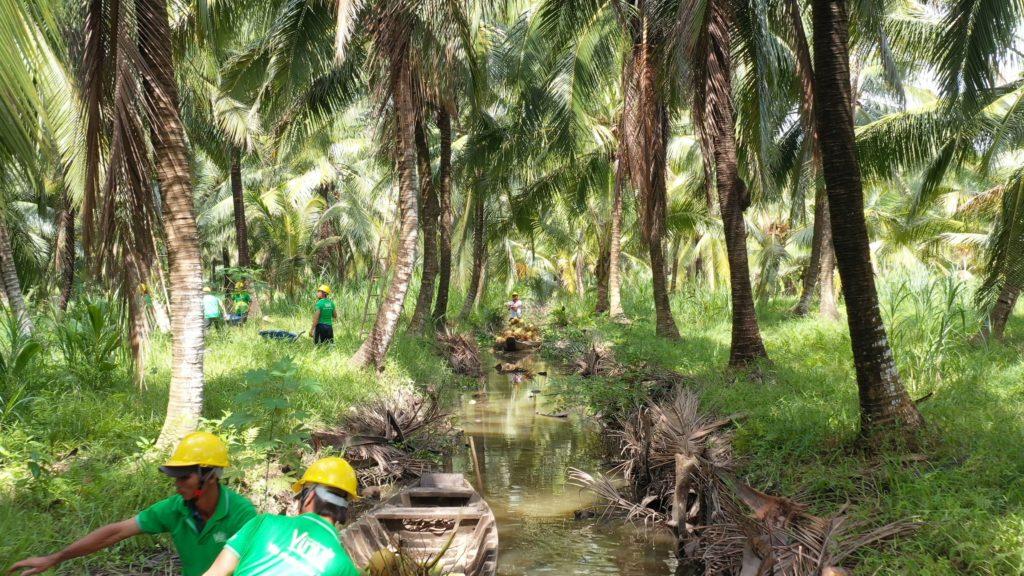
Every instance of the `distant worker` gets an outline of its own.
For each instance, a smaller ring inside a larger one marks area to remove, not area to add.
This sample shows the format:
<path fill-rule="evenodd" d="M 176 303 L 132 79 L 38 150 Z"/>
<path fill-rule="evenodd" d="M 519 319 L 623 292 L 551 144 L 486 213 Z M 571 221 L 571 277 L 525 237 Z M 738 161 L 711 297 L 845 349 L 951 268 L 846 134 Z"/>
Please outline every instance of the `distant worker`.
<path fill-rule="evenodd" d="M 223 316 L 227 314 L 223 303 L 220 298 L 213 294 L 210 287 L 203 287 L 203 295 L 204 330 L 208 330 L 212 327 L 220 327 L 223 322 Z"/>
<path fill-rule="evenodd" d="M 151 291 L 145 283 L 140 283 L 139 288 L 140 293 L 142 296 L 144 303 L 147 307 L 152 307 L 153 303 Z"/>
<path fill-rule="evenodd" d="M 518 293 L 514 292 L 511 296 L 512 300 L 507 303 L 510 319 L 518 319 L 523 317 L 523 301 L 519 297 Z"/>
<path fill-rule="evenodd" d="M 358 499 L 356 472 L 345 460 L 337 457 L 326 457 L 312 464 L 300 480 L 293 485 L 300 515 L 290 517 L 263 513 L 250 521 L 230 539 L 205 576 L 347 576 L 357 576 L 359 572 L 342 545 L 336 526 L 347 521 L 349 501 Z"/>
<path fill-rule="evenodd" d="M 186 436 L 160 470 L 175 479 L 176 494 L 141 511 L 137 516 L 99 528 L 60 551 L 47 556 L 29 558 L 13 564 L 9 572 L 25 576 L 42 573 L 68 560 L 97 552 L 141 533 L 152 534 L 169 533 L 180 558 L 182 576 L 200 576 L 212 565 L 228 540 L 256 515 L 254 507 L 248 499 L 219 484 L 222 469 L 229 465 L 226 445 L 214 435 L 206 432 L 196 432 Z"/>
<path fill-rule="evenodd" d="M 315 304 L 315 309 L 312 321 L 312 326 L 309 333 L 315 344 L 319 344 L 327 342 L 333 342 L 333 322 L 336 317 L 336 310 L 334 302 L 328 297 L 331 292 L 330 286 L 323 284 L 317 288 L 317 300 Z"/>
<path fill-rule="evenodd" d="M 232 303 L 233 301 L 232 313 L 236 316 L 240 317 L 241 322 L 245 320 L 248 314 L 252 300 L 251 296 L 247 290 L 244 281 L 239 281 L 235 283 L 235 289 L 232 295 Z"/>

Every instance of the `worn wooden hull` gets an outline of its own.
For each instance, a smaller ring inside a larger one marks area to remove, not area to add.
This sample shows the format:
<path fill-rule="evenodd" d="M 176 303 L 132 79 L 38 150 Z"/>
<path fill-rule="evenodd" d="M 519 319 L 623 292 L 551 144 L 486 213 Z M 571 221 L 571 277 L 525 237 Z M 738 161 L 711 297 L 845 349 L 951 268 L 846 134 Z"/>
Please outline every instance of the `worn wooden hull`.
<path fill-rule="evenodd" d="M 508 338 L 500 343 L 496 343 L 494 347 L 496 351 L 503 352 L 522 352 L 533 351 L 537 349 L 541 346 L 542 342 L 538 340 L 519 340 L 515 338 Z"/>
<path fill-rule="evenodd" d="M 342 540 L 347 552 L 359 569 L 367 566 L 375 556 L 379 557 L 381 549 L 395 552 L 399 547 L 403 554 L 420 561 L 435 557 L 444 550 L 440 564 L 442 573 L 472 576 L 494 576 L 497 570 L 498 536 L 497 527 L 492 510 L 461 474 L 424 474 L 416 485 L 408 487 L 365 514 L 341 533 Z"/>

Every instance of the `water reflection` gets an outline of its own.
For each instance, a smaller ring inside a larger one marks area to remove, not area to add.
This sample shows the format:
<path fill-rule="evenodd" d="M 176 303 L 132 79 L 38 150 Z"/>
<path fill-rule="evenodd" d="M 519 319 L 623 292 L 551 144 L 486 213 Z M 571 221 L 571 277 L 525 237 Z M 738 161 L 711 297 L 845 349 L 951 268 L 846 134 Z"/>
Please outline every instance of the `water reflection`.
<path fill-rule="evenodd" d="M 548 382 L 545 376 L 528 377 L 547 370 L 543 363 L 529 358 L 518 361 L 525 372 L 501 373 L 492 370 L 478 391 L 465 394 L 457 421 L 466 433 L 470 446 L 455 456 L 453 463 L 456 471 L 463 471 L 490 504 L 498 520 L 501 545 L 499 575 L 546 574 L 616 574 L 624 576 L 672 575 L 676 567 L 670 536 L 609 522 L 573 520 L 573 512 L 593 503 L 593 496 L 565 482 L 569 466 L 591 471 L 600 469 L 600 430 L 595 424 L 573 416 L 564 419 L 548 415 L 557 409 L 548 393 Z M 503 357 L 501 362 L 516 362 Z"/>

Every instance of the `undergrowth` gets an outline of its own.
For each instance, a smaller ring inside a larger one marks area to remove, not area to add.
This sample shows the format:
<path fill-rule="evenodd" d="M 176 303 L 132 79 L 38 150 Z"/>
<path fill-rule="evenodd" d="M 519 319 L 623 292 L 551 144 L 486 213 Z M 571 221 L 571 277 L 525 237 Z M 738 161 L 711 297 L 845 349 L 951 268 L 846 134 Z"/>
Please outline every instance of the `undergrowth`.
<path fill-rule="evenodd" d="M 859 557 L 858 573 L 903 575 L 976 574 L 1024 574 L 1024 459 L 1024 358 L 1024 318 L 1013 317 L 1004 342 L 973 343 L 978 324 L 966 287 L 948 278 L 926 281 L 897 277 L 880 284 L 883 310 L 900 373 L 913 398 L 930 397 L 919 405 L 927 424 L 922 451 L 913 457 L 891 453 L 869 456 L 857 448 L 858 404 L 853 365 L 845 321 L 791 317 L 794 300 L 779 299 L 757 310 L 771 363 L 750 371 L 727 370 L 730 330 L 727 293 L 693 291 L 673 295 L 672 305 L 683 336 L 677 343 L 653 338 L 652 315 L 642 292 L 626 304 L 634 323 L 626 325 L 596 319 L 587 311 L 592 302 L 569 304 L 561 314 L 570 316 L 547 339 L 575 342 L 568 348 L 583 349 L 591 343 L 611 344 L 617 361 L 625 365 L 647 362 L 682 373 L 699 388 L 706 408 L 720 414 L 746 414 L 735 432 L 734 445 L 742 473 L 753 486 L 774 494 L 798 497 L 818 513 L 833 512 L 850 502 L 854 517 L 877 512 L 880 523 L 909 517 L 926 523 L 915 535 Z M 606 415 L 643 401 L 643 386 L 626 378 L 560 376 L 563 399 Z"/>

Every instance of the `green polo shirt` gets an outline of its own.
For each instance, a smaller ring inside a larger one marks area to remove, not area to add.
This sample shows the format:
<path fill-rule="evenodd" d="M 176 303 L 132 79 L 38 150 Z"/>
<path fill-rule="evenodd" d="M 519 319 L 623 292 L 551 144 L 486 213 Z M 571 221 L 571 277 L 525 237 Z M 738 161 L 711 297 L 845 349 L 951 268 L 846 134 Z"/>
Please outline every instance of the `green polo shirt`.
<path fill-rule="evenodd" d="M 251 295 L 247 292 L 235 292 L 232 298 L 234 310 L 235 314 L 242 315 L 247 314 L 251 303 Z"/>
<path fill-rule="evenodd" d="M 331 299 L 323 298 L 316 301 L 315 308 L 321 312 L 317 323 L 328 325 L 333 325 L 335 306 L 334 302 Z"/>
<path fill-rule="evenodd" d="M 135 519 L 141 531 L 150 534 L 170 533 L 173 542 L 181 561 L 183 576 L 201 576 L 212 564 L 228 540 L 256 515 L 255 509 L 248 499 L 223 485 L 215 511 L 201 532 L 197 531 L 191 512 L 179 494 L 160 501 L 140 512 Z"/>
<path fill-rule="evenodd" d="M 233 576 L 358 576 L 358 571 L 341 544 L 337 530 L 329 521 L 313 512 L 291 517 L 266 514 L 260 515 L 250 521 L 227 542 L 225 549 L 234 552 L 240 559 Z"/>

